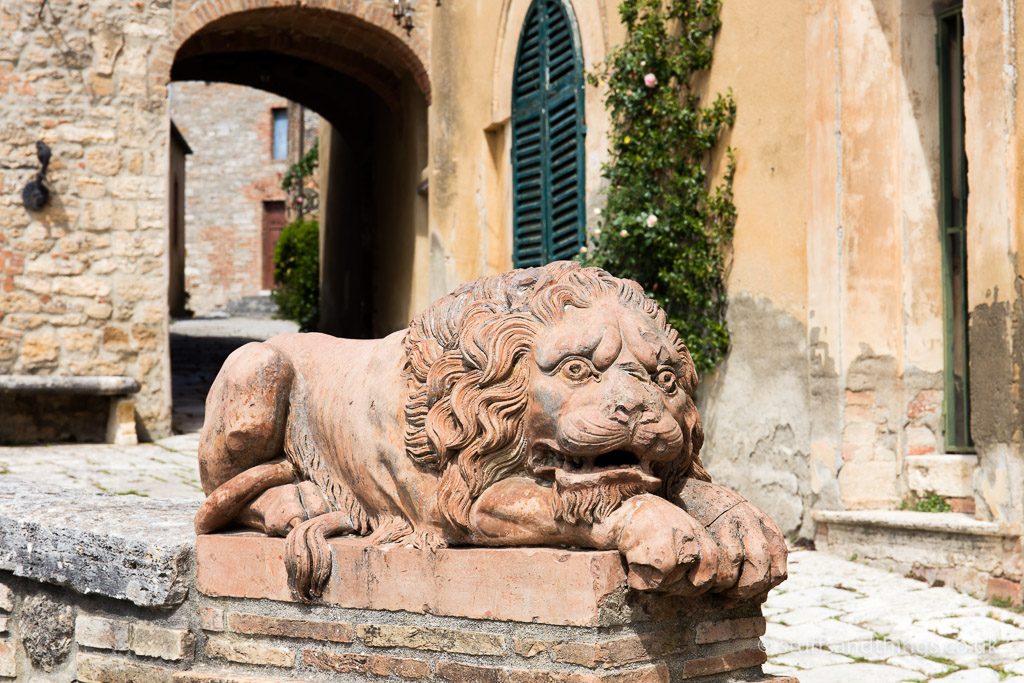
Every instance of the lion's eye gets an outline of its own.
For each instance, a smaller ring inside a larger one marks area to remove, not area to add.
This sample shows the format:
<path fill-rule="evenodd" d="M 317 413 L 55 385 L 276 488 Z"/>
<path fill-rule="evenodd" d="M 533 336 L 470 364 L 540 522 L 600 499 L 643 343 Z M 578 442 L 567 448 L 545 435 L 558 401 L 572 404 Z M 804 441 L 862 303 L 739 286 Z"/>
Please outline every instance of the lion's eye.
<path fill-rule="evenodd" d="M 658 372 L 655 378 L 656 382 L 663 391 L 672 392 L 676 387 L 677 377 L 673 370 L 663 369 Z"/>
<path fill-rule="evenodd" d="M 574 358 L 563 363 L 560 369 L 562 376 L 571 381 L 576 382 L 581 382 L 591 377 L 594 373 L 592 366 L 586 360 L 578 358 Z"/>

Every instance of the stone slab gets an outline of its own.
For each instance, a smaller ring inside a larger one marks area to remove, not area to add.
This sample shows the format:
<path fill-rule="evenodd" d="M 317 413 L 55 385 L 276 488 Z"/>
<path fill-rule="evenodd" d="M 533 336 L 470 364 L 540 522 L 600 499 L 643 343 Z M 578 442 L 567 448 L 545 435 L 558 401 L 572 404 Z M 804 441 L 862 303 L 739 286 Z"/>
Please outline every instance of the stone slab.
<path fill-rule="evenodd" d="M 816 510 L 811 513 L 814 521 L 819 523 L 868 527 L 882 527 L 926 532 L 989 536 L 1000 536 L 1011 537 L 1021 535 L 1020 525 L 1014 524 L 983 521 L 960 513 L 937 513 L 891 510 L 839 511 Z"/>
<path fill-rule="evenodd" d="M 923 494 L 932 492 L 942 496 L 957 497 L 973 497 L 973 475 L 979 461 L 976 455 L 941 454 L 943 455 L 914 455 L 906 457 L 905 462 L 909 488 L 916 493 Z"/>
<path fill-rule="evenodd" d="M 11 571 L 17 576 L 67 587 L 81 594 L 95 594 L 130 601 L 140 606 L 168 606 L 181 603 L 187 595 L 193 542 L 192 519 L 197 505 L 195 501 L 105 495 L 38 487 L 22 482 L 2 482 L 0 486 L 0 570 Z"/>
<path fill-rule="evenodd" d="M 334 561 L 331 579 L 324 596 L 324 603 L 347 608 L 387 610 L 481 619 L 542 623 L 556 625 L 596 626 L 613 623 L 621 611 L 627 588 L 621 556 L 614 551 L 576 551 L 548 548 L 447 548 L 430 553 L 410 548 L 369 546 L 363 539 L 331 539 Z M 197 572 L 196 583 L 200 592 L 213 597 L 251 598 L 295 602 L 288 587 L 284 559 L 285 540 L 242 532 L 198 537 L 196 542 Z"/>
<path fill-rule="evenodd" d="M 140 389 L 140 383 L 133 378 L 121 376 L 68 376 L 46 375 L 0 375 L 0 393 L 71 394 L 85 394 L 103 396 L 119 396 L 137 393 Z"/>

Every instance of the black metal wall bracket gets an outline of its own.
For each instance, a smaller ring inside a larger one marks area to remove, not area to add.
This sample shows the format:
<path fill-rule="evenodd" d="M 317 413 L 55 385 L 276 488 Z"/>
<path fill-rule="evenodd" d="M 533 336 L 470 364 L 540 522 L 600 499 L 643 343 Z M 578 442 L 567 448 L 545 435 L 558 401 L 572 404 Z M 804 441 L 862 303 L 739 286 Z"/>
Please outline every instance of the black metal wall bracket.
<path fill-rule="evenodd" d="M 47 170 L 52 154 L 50 147 L 41 141 L 36 141 L 37 156 L 40 162 L 40 169 L 33 179 L 26 184 L 22 192 L 22 201 L 26 209 L 30 211 L 40 211 L 46 206 L 50 198 L 50 192 L 45 183 Z"/>

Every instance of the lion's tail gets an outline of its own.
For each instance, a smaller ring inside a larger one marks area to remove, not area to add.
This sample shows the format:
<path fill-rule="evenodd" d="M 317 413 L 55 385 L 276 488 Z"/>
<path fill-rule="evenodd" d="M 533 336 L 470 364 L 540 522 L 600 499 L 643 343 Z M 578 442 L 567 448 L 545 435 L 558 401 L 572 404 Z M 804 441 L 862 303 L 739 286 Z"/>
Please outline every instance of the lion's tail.
<path fill-rule="evenodd" d="M 194 524 L 196 534 L 209 534 L 233 522 L 242 511 L 243 507 L 262 493 L 273 487 L 292 483 L 296 477 L 295 467 L 288 460 L 280 459 L 244 470 L 219 486 L 208 495 L 196 513 Z"/>

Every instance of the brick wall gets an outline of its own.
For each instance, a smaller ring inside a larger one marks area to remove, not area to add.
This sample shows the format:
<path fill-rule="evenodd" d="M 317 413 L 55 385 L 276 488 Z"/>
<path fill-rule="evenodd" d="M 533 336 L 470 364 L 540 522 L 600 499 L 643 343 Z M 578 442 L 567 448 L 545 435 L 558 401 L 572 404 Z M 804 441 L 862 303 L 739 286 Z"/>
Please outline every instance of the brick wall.
<path fill-rule="evenodd" d="M 220 83 L 180 82 L 170 85 L 170 113 L 192 150 L 186 161 L 186 287 L 189 309 L 200 315 L 222 308 L 231 301 L 258 294 L 263 288 L 261 278 L 263 264 L 262 235 L 263 201 L 284 201 L 285 195 L 279 183 L 290 162 L 272 159 L 272 108 L 287 108 L 288 100 L 253 88 Z M 307 147 L 315 139 L 320 117 L 307 111 L 304 117 Z"/>
<path fill-rule="evenodd" d="M 648 683 L 696 679 L 701 681 L 764 680 L 758 672 L 766 657 L 759 641 L 766 625 L 756 606 L 710 610 L 704 601 L 664 600 L 661 614 L 614 626 L 584 627 L 459 618 L 369 609 L 356 609 L 198 596 L 171 610 L 141 609 L 116 600 L 84 596 L 13 577 L 5 572 L 0 577 L 0 680 L 49 676 L 48 680 L 77 680 L 89 683 L 144 681 L 148 683 L 266 683 L 285 680 L 336 680 L 337 674 L 347 674 L 353 680 L 416 680 L 458 683 L 539 683 L 558 680 L 567 683 Z"/>

